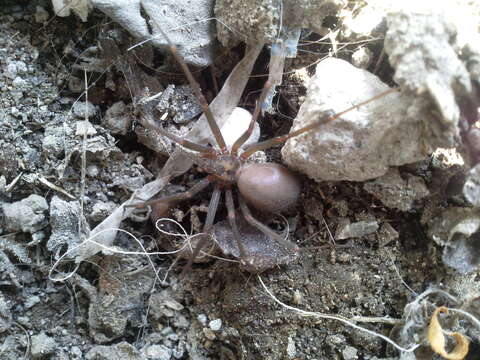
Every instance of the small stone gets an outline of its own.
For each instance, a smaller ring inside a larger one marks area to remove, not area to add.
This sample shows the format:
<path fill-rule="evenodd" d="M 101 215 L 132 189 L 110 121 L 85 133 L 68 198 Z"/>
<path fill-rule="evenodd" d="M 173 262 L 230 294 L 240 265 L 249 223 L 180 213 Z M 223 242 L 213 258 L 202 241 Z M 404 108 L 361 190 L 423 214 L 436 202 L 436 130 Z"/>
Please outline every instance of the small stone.
<path fill-rule="evenodd" d="M 466 200 L 474 207 L 480 207 L 480 162 L 468 172 L 465 183 L 463 187 L 463 193 Z"/>
<path fill-rule="evenodd" d="M 25 63 L 26 62 L 20 61 L 16 61 L 15 63 L 18 75 L 19 74 L 25 74 L 27 71 L 27 67 Z"/>
<path fill-rule="evenodd" d="M 103 121 L 106 127 L 111 130 L 113 134 L 119 134 L 124 135 L 131 129 L 132 119 L 130 115 L 124 102 L 120 101 L 113 104 L 106 112 Z"/>
<path fill-rule="evenodd" d="M 184 309 L 184 306 L 178 302 L 172 299 L 168 299 L 170 300 L 165 300 L 164 304 L 171 309 L 178 311 L 180 311 Z"/>
<path fill-rule="evenodd" d="M 85 86 L 84 82 L 80 79 L 76 77 L 71 77 L 68 82 L 68 87 L 71 92 L 76 93 L 80 93 L 84 90 Z"/>
<path fill-rule="evenodd" d="M 356 348 L 347 345 L 342 351 L 342 355 L 344 360 L 353 360 L 358 359 L 358 354 L 357 356 L 358 351 Z"/>
<path fill-rule="evenodd" d="M 80 207 L 78 201 L 66 201 L 55 195 L 50 202 L 50 217 L 51 235 L 47 242 L 47 250 L 52 251 L 59 252 L 65 245 L 74 246 L 79 242 L 78 226 Z"/>
<path fill-rule="evenodd" d="M 148 358 L 152 359 L 161 360 L 167 360 L 171 359 L 172 355 L 172 350 L 162 345 L 151 345 L 145 350 L 145 354 Z"/>
<path fill-rule="evenodd" d="M 75 358 L 82 358 L 82 353 L 81 349 L 77 346 L 72 346 L 70 350 L 70 354 Z"/>
<path fill-rule="evenodd" d="M 111 213 L 112 213 L 116 206 L 116 204 L 112 202 L 109 202 L 97 201 L 93 206 L 91 211 L 88 216 L 90 220 L 95 221 L 93 222 L 98 222 L 104 219 Z"/>
<path fill-rule="evenodd" d="M 177 314 L 173 322 L 173 325 L 178 328 L 181 328 L 186 329 L 190 327 L 190 323 L 186 318 L 185 316 Z"/>
<path fill-rule="evenodd" d="M 399 238 L 399 234 L 388 222 L 384 222 L 386 223 L 383 223 L 378 233 L 378 239 L 380 247 L 383 247 L 392 241 L 397 239 Z"/>
<path fill-rule="evenodd" d="M 402 177 L 397 168 L 391 168 L 385 175 L 380 177 L 373 181 L 364 184 L 364 189 L 380 200 L 387 207 L 404 211 L 408 211 L 414 206 L 415 202 L 429 195 L 429 191 L 422 178 L 410 174 L 406 174 Z"/>
<path fill-rule="evenodd" d="M 179 340 L 179 336 L 175 333 L 171 333 L 167 335 L 167 339 L 171 341 L 176 342 Z"/>
<path fill-rule="evenodd" d="M 86 102 L 77 102 L 72 106 L 72 111 L 75 117 L 82 119 L 86 118 L 84 117 L 90 118 L 96 115 L 97 111 L 96 107 L 90 102 L 84 103 Z"/>
<path fill-rule="evenodd" d="M 326 343 L 328 344 L 337 346 L 345 343 L 346 341 L 345 336 L 341 334 L 333 334 L 326 337 Z"/>
<path fill-rule="evenodd" d="M 216 339 L 216 335 L 215 334 L 211 329 L 207 328 L 203 328 L 203 332 L 204 334 L 207 339 L 212 341 Z"/>
<path fill-rule="evenodd" d="M 428 235 L 435 243 L 444 247 L 442 258 L 443 263 L 450 267 L 454 268 L 458 273 L 465 274 L 477 270 L 480 265 L 480 259 L 478 255 L 480 252 L 480 244 L 478 240 L 480 232 L 480 217 L 476 209 L 468 208 L 463 208 L 451 206 L 430 219 L 428 226 Z"/>
<path fill-rule="evenodd" d="M 61 155 L 64 150 L 64 139 L 60 130 L 56 131 L 52 129 L 47 128 L 46 134 L 42 140 L 42 150 L 45 156 L 57 157 Z"/>
<path fill-rule="evenodd" d="M 10 310 L 10 306 L 4 298 L 0 293 L 0 333 L 2 333 L 6 331 L 11 327 L 12 323 L 12 315 Z"/>
<path fill-rule="evenodd" d="M 197 317 L 197 319 L 202 325 L 206 325 L 207 321 L 207 316 L 204 314 L 200 314 Z"/>
<path fill-rule="evenodd" d="M 17 75 L 17 67 L 15 62 L 11 62 L 6 65 L 4 74 L 9 78 L 13 80 Z"/>
<path fill-rule="evenodd" d="M 94 346 L 89 350 L 85 356 L 85 360 L 108 360 L 112 359 L 139 360 L 145 360 L 145 356 L 141 353 L 134 347 L 130 344 L 126 342 L 122 342 L 112 345 L 98 345 Z"/>
<path fill-rule="evenodd" d="M 219 331 L 221 329 L 222 325 L 222 320 L 220 319 L 215 319 L 209 322 L 209 326 L 212 331 Z"/>
<path fill-rule="evenodd" d="M 29 309 L 36 305 L 37 304 L 41 301 L 40 297 L 36 295 L 35 295 L 28 297 L 24 304 L 25 309 Z"/>
<path fill-rule="evenodd" d="M 353 65 L 359 68 L 366 69 L 369 67 L 372 61 L 372 53 L 369 49 L 365 47 L 361 47 L 352 54 L 352 61 Z"/>
<path fill-rule="evenodd" d="M 288 338 L 287 349 L 287 355 L 289 359 L 294 359 L 296 356 L 297 351 L 296 350 L 296 346 L 294 341 L 291 336 Z"/>
<path fill-rule="evenodd" d="M 414 117 L 406 119 L 405 110 L 413 100 L 398 93 L 391 93 L 353 111 L 349 111 L 334 121 L 322 125 L 321 131 L 310 131 L 299 137 L 291 137 L 282 148 L 282 159 L 293 169 L 302 172 L 317 181 L 337 181 L 341 180 L 360 181 L 376 178 L 385 174 L 390 166 L 398 166 L 422 160 L 427 154 L 428 145 L 425 144 L 425 137 L 413 137 L 412 133 L 424 128 L 426 123 L 419 120 L 416 112 Z M 310 81 L 306 97 L 300 108 L 291 130 L 295 131 L 303 127 L 345 110 L 353 104 L 357 104 L 389 90 L 389 87 L 378 78 L 365 70 L 357 68 L 345 61 L 339 59 L 329 58 L 320 62 L 316 68 L 316 73 Z M 335 80 L 340 73 L 350 80 L 348 88 Z M 437 139 L 433 137 L 427 139 L 428 144 L 434 143 Z M 383 121 L 387 116 L 390 121 Z"/>
<path fill-rule="evenodd" d="M 293 298 L 293 302 L 298 305 L 301 305 L 303 302 L 303 294 L 299 291 L 301 290 L 296 289 L 294 292 Z"/>
<path fill-rule="evenodd" d="M 76 124 L 76 131 L 75 135 L 77 136 L 81 136 L 83 137 L 85 132 L 87 132 L 87 136 L 91 136 L 97 134 L 97 132 L 93 125 L 88 121 L 77 121 Z"/>
<path fill-rule="evenodd" d="M 95 164 L 90 164 L 92 165 L 87 166 L 86 170 L 86 174 L 90 177 L 95 177 L 99 175 L 100 171 L 99 167 Z"/>
<path fill-rule="evenodd" d="M 339 240 L 351 238 L 355 238 L 365 236 L 373 233 L 378 230 L 379 226 L 377 221 L 362 221 L 354 223 L 348 224 L 338 227 L 336 233 L 335 238 Z"/>
<path fill-rule="evenodd" d="M 27 81 L 20 77 L 17 77 L 13 80 L 12 85 L 15 87 L 22 87 L 27 85 Z"/>
<path fill-rule="evenodd" d="M 161 312 L 165 317 L 169 317 L 170 318 L 174 316 L 175 314 L 175 312 L 173 310 L 165 308 L 164 307 L 161 311 Z"/>
<path fill-rule="evenodd" d="M 11 115 L 18 118 L 21 114 L 17 107 L 11 107 L 10 112 L 11 110 Z"/>
<path fill-rule="evenodd" d="M 48 204 L 44 198 L 35 194 L 33 194 L 28 197 L 20 201 L 10 204 L 6 203 L 2 205 L 5 221 L 5 228 L 10 231 L 14 232 L 19 231 L 30 233 L 33 233 L 41 229 L 47 225 L 45 213 L 48 208 Z"/>
<path fill-rule="evenodd" d="M 166 336 L 172 333 L 173 331 L 171 327 L 169 326 L 165 327 L 165 328 L 161 330 L 161 334 L 164 336 Z"/>
<path fill-rule="evenodd" d="M 183 357 L 185 353 L 185 346 L 183 342 L 180 342 L 177 347 L 173 350 L 173 356 L 175 359 L 179 359 L 183 358 Z"/>
<path fill-rule="evenodd" d="M 53 354 L 57 346 L 57 345 L 54 339 L 48 336 L 42 332 L 41 334 L 35 335 L 31 337 L 31 346 L 30 350 L 31 352 L 32 358 L 36 359 L 41 358 L 48 355 Z"/>

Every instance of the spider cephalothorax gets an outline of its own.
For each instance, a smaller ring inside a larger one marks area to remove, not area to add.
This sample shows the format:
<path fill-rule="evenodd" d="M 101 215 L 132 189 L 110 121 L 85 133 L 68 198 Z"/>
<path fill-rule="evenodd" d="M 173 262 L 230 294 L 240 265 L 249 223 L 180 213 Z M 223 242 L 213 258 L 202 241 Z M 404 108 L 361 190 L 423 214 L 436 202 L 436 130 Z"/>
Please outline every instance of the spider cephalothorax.
<path fill-rule="evenodd" d="M 195 160 L 196 164 L 205 172 L 211 175 L 212 182 L 222 183 L 225 185 L 230 185 L 236 182 L 236 175 L 239 170 L 243 164 L 238 157 L 233 156 L 230 154 L 215 154 L 215 156 L 203 157 Z"/>

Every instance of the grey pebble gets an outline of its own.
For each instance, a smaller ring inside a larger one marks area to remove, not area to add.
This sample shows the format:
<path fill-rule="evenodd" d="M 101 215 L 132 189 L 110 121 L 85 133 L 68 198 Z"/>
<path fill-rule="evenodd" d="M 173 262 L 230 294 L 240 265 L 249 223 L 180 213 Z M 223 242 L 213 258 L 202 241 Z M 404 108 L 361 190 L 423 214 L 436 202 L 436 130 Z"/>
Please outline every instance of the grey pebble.
<path fill-rule="evenodd" d="M 31 346 L 30 350 L 31 352 L 32 358 L 36 359 L 44 357 L 53 353 L 56 349 L 57 345 L 55 341 L 52 337 L 47 336 L 43 331 L 42 333 L 35 335 L 31 337 Z"/>

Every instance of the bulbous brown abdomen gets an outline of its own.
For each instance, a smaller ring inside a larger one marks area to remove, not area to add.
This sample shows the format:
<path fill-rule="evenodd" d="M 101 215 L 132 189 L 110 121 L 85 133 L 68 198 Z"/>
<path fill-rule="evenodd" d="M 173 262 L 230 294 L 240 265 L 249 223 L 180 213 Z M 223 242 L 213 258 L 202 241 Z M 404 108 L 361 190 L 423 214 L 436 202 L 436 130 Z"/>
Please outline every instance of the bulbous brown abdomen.
<path fill-rule="evenodd" d="M 261 211 L 274 213 L 282 211 L 295 203 L 299 196 L 301 188 L 300 182 L 296 175 L 285 167 L 279 164 L 271 163 L 266 163 L 262 164 L 255 164 L 249 165 L 239 170 L 237 184 L 241 194 L 249 204 Z"/>

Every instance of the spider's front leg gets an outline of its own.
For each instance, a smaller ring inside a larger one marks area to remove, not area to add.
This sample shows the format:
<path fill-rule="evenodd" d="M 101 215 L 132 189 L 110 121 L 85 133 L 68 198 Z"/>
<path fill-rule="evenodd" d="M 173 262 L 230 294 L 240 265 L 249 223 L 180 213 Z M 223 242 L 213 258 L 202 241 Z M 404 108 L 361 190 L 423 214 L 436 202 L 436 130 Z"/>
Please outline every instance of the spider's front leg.
<path fill-rule="evenodd" d="M 154 205 L 160 203 L 172 203 L 190 199 L 205 189 L 211 183 L 208 177 L 201 180 L 191 187 L 189 190 L 157 199 L 152 200 L 143 202 L 136 204 L 127 205 L 124 207 L 134 207 L 138 209 L 144 208 L 148 206 Z"/>
<path fill-rule="evenodd" d="M 180 277 L 183 277 L 190 270 L 193 263 L 196 258 L 209 239 L 209 236 L 212 229 L 219 202 L 221 195 L 221 187 L 216 184 L 208 207 L 207 216 L 204 226 L 202 231 L 203 235 L 193 250 L 192 254 L 187 263 L 183 269 Z"/>

